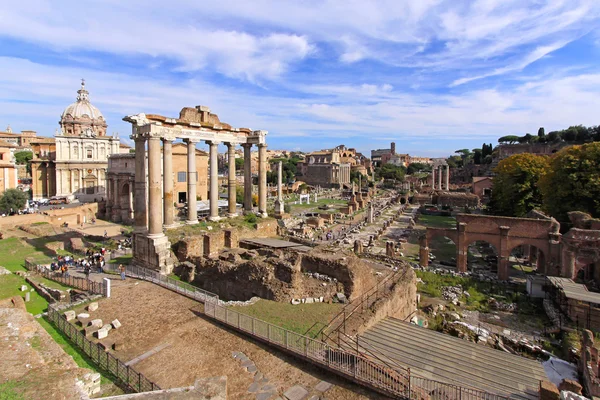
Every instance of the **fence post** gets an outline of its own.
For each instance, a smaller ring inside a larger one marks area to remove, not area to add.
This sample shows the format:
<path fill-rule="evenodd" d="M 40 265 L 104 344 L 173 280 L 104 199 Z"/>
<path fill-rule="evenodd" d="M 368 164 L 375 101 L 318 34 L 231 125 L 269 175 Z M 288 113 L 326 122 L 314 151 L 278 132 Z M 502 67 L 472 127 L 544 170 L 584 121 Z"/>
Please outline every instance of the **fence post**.
<path fill-rule="evenodd" d="M 271 325 L 269 324 L 266 326 L 268 327 L 268 331 L 267 338 L 270 343 L 271 341 Z"/>
<path fill-rule="evenodd" d="M 304 336 L 304 349 L 305 357 L 308 357 L 308 341 L 306 336 Z"/>

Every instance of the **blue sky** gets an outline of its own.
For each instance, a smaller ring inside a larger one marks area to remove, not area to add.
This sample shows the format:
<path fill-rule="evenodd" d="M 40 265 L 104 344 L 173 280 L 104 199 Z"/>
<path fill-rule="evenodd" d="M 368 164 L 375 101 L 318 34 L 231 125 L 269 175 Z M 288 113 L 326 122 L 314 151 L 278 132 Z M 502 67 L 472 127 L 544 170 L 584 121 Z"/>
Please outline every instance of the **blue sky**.
<path fill-rule="evenodd" d="M 577 124 L 600 125 L 600 0 L 496 0 L 288 1 L 272 0 L 236 1 L 132 0 L 70 1 L 26 0 L 1 2 L 0 18 L 0 128 L 10 124 L 14 131 L 31 129 L 50 137 L 56 130 L 62 109 L 75 100 L 80 78 L 85 78 L 92 102 L 105 114 L 111 132 L 118 132 L 126 142 L 131 127 L 121 117 L 142 112 L 176 117 L 183 106 L 205 105 L 233 126 L 269 130 L 268 143 L 271 148 L 310 151 L 343 144 L 368 154 L 371 149 L 388 147 L 395 140 L 397 151 L 426 156 L 445 156 L 457 149 L 480 147 L 483 142 L 494 143 L 500 135 L 534 133 L 543 125 L 547 132 Z"/>

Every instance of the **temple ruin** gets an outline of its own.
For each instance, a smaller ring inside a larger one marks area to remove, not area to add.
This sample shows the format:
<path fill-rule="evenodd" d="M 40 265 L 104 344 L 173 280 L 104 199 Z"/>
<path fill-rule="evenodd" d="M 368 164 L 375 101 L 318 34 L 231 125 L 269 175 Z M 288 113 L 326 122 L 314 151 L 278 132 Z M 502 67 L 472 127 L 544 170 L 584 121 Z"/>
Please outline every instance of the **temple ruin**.
<path fill-rule="evenodd" d="M 209 146 L 209 201 L 210 207 L 209 220 L 216 221 L 220 219 L 218 212 L 218 173 L 217 160 L 218 144 L 223 143 L 228 147 L 228 216 L 232 217 L 236 215 L 235 146 L 239 144 L 244 148 L 244 212 L 253 212 L 252 202 L 251 149 L 253 145 L 259 146 L 258 215 L 267 217 L 266 150 L 266 139 L 267 131 L 244 128 L 234 128 L 223 122 L 205 106 L 182 108 L 179 118 L 172 118 L 151 114 L 140 114 L 125 116 L 123 120 L 132 124 L 132 138 L 135 142 L 135 163 L 134 222 L 133 263 L 167 273 L 171 272 L 174 261 L 171 256 L 171 245 L 163 230 L 176 226 L 174 220 L 172 145 L 175 140 L 182 139 L 187 145 L 187 177 L 188 193 L 196 193 L 197 180 L 196 151 L 196 144 L 204 140 Z M 196 196 L 188 196 L 187 224 L 198 224 Z M 148 178 L 146 182 L 146 142 L 148 154 L 147 158 Z M 161 142 L 163 142 L 161 158 Z"/>

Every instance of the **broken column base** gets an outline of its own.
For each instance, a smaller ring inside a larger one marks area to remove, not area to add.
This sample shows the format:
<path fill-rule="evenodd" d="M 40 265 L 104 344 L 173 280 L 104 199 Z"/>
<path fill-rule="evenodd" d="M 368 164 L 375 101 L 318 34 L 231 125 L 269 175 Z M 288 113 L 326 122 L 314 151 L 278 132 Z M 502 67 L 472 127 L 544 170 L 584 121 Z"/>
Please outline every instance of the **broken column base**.
<path fill-rule="evenodd" d="M 136 233 L 133 238 L 133 255 L 132 264 L 138 266 L 158 271 L 162 274 L 171 274 L 174 266 L 174 261 L 171 255 L 171 244 L 168 239 L 164 234 L 156 237 L 150 237 L 144 233 Z"/>

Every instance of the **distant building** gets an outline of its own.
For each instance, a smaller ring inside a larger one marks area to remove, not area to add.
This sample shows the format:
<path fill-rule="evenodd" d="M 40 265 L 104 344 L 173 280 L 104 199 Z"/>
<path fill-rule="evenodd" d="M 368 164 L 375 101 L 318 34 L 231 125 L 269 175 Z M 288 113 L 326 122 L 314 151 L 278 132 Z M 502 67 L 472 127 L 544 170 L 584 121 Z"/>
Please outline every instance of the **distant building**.
<path fill-rule="evenodd" d="M 37 135 L 35 131 L 28 130 L 22 131 L 19 133 L 14 133 L 9 125 L 4 132 L 0 131 L 0 140 L 5 142 L 16 146 L 17 150 L 24 149 L 31 149 L 30 142 L 37 139 Z"/>
<path fill-rule="evenodd" d="M 113 222 L 133 223 L 133 203 L 135 176 L 135 152 L 128 152 L 120 154 L 113 154 L 108 158 L 107 179 L 107 185 L 108 191 L 106 205 L 106 217 Z M 184 203 L 188 202 L 187 181 L 187 145 L 179 142 L 172 145 L 173 187 L 173 202 Z M 196 198 L 203 200 L 208 200 L 208 154 L 202 150 L 196 149 L 196 166 L 197 172 Z"/>
<path fill-rule="evenodd" d="M 306 155 L 305 160 L 297 164 L 297 170 L 300 175 L 298 179 L 304 181 L 307 185 L 326 187 L 340 187 L 340 185 L 348 185 L 350 182 L 350 174 L 352 166 L 348 158 L 352 158 L 351 154 L 356 154 L 356 152 L 351 152 L 342 145 L 330 150 L 323 150 L 310 153 Z"/>
<path fill-rule="evenodd" d="M 391 149 L 379 149 L 371 151 L 371 159 L 373 166 L 380 166 L 388 163 L 392 156 L 396 154 L 395 144 L 396 143 L 392 142 L 390 148 Z"/>
<path fill-rule="evenodd" d="M 479 197 L 480 200 L 486 199 L 487 201 L 491 197 L 491 193 L 493 184 L 493 178 L 489 177 L 473 177 L 472 189 L 472 193 Z"/>
<path fill-rule="evenodd" d="M 56 196 L 64 196 L 77 199 L 83 202 L 102 201 L 106 196 L 106 172 L 109 155 L 121 153 L 120 143 L 118 137 L 106 136 L 107 124 L 101 112 L 90 103 L 84 81 L 78 91 L 77 100 L 65 109 L 59 122 L 62 131 L 56 133 L 54 138 L 36 138 L 30 142 L 33 151 L 32 168 L 32 186 L 34 199 L 45 198 Z"/>
<path fill-rule="evenodd" d="M 407 167 L 411 164 L 418 163 L 430 165 L 434 164 L 432 158 L 424 157 L 410 156 L 409 154 L 395 154 L 390 157 L 388 163 L 399 166 Z"/>
<path fill-rule="evenodd" d="M 4 193 L 6 190 L 16 188 L 18 183 L 17 170 L 14 154 L 17 145 L 0 140 L 0 195 Z"/>

